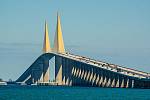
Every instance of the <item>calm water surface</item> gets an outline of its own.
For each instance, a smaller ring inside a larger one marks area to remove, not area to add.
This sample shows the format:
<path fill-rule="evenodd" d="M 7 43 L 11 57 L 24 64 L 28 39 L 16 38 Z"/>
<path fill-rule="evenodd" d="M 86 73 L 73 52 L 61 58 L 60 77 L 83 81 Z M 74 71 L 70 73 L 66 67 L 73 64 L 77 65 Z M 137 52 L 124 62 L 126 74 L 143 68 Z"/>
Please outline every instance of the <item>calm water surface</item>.
<path fill-rule="evenodd" d="M 92 88 L 86 87 L 65 87 L 47 86 L 0 86 L 0 100 L 150 100 L 150 89 L 129 89 L 111 88 L 102 88 L 90 87 Z"/>

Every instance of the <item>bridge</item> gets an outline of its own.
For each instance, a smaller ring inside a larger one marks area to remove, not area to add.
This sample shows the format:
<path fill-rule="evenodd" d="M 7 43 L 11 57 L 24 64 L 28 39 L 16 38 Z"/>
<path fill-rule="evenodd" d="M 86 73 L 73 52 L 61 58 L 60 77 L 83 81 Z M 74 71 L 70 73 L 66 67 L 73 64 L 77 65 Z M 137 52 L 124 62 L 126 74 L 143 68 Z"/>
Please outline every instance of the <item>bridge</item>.
<path fill-rule="evenodd" d="M 55 37 L 54 42 L 54 46 L 55 47 L 51 48 L 49 39 L 47 23 L 45 21 L 45 32 L 43 48 L 43 54 L 37 58 L 33 64 L 15 81 L 18 83 L 34 84 L 37 83 L 49 83 L 50 75 L 49 73 L 50 67 L 49 61 L 53 58 L 55 59 L 55 81 L 57 85 L 74 86 L 102 87 L 106 87 L 127 88 L 150 88 L 150 73 L 139 71 L 134 69 L 128 68 L 114 64 L 96 60 L 89 58 L 73 54 L 70 53 L 65 51 L 61 28 L 60 17 L 61 16 L 57 15 L 57 23 Z"/>

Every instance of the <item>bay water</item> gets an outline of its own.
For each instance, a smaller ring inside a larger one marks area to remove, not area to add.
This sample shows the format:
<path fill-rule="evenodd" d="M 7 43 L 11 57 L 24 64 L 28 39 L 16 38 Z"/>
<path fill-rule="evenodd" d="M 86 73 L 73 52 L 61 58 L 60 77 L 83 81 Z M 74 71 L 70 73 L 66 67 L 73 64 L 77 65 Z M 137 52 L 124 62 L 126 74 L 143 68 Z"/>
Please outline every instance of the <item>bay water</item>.
<path fill-rule="evenodd" d="M 0 100 L 150 100 L 150 89 L 134 89 L 116 88 L 108 88 L 90 87 L 75 87 L 57 86 L 14 86 L 16 85 L 11 86 L 7 85 L 9 86 L 0 86 Z"/>

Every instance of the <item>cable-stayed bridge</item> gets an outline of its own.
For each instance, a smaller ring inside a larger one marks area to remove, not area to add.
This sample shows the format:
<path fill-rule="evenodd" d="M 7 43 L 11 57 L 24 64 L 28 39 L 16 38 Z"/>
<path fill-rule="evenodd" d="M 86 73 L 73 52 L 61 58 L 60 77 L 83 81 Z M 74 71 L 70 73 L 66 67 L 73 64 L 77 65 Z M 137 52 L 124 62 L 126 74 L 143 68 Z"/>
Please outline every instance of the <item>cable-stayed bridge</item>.
<path fill-rule="evenodd" d="M 63 39 L 62 35 L 60 19 L 59 15 L 57 15 L 57 22 L 55 38 L 54 42 L 54 46 L 55 47 L 51 48 L 48 34 L 48 29 L 46 21 L 45 24 L 45 32 L 43 48 L 43 54 L 39 57 L 37 59 L 20 77 L 15 81 L 28 84 L 43 83 L 48 83 L 50 78 L 49 72 L 50 68 L 50 66 L 49 61 L 53 58 L 55 58 L 55 81 L 57 85 L 76 86 L 87 86 L 104 87 L 108 87 L 129 88 L 150 88 L 150 73 L 140 71 L 128 68 L 113 64 L 107 63 L 102 61 L 98 61 L 93 59 L 77 55 L 72 54 L 65 51 Z"/>

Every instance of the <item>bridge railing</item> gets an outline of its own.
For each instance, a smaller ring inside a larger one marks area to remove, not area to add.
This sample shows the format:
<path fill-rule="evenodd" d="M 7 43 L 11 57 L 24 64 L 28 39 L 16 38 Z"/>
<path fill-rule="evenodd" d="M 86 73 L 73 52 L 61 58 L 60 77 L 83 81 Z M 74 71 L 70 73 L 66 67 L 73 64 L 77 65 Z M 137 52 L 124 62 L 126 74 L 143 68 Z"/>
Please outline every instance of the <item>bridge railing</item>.
<path fill-rule="evenodd" d="M 81 61 L 85 63 L 92 64 L 93 66 L 93 64 L 97 66 L 98 67 L 99 67 L 109 70 L 123 74 L 130 76 L 141 78 L 145 78 L 150 79 L 150 73 L 145 73 L 147 72 L 140 71 L 133 69 L 121 66 L 114 64 L 108 63 L 101 61 L 100 61 L 86 57 L 73 54 L 69 53 L 63 53 L 65 54 L 61 54 L 61 55 L 71 58 L 75 60 Z"/>

